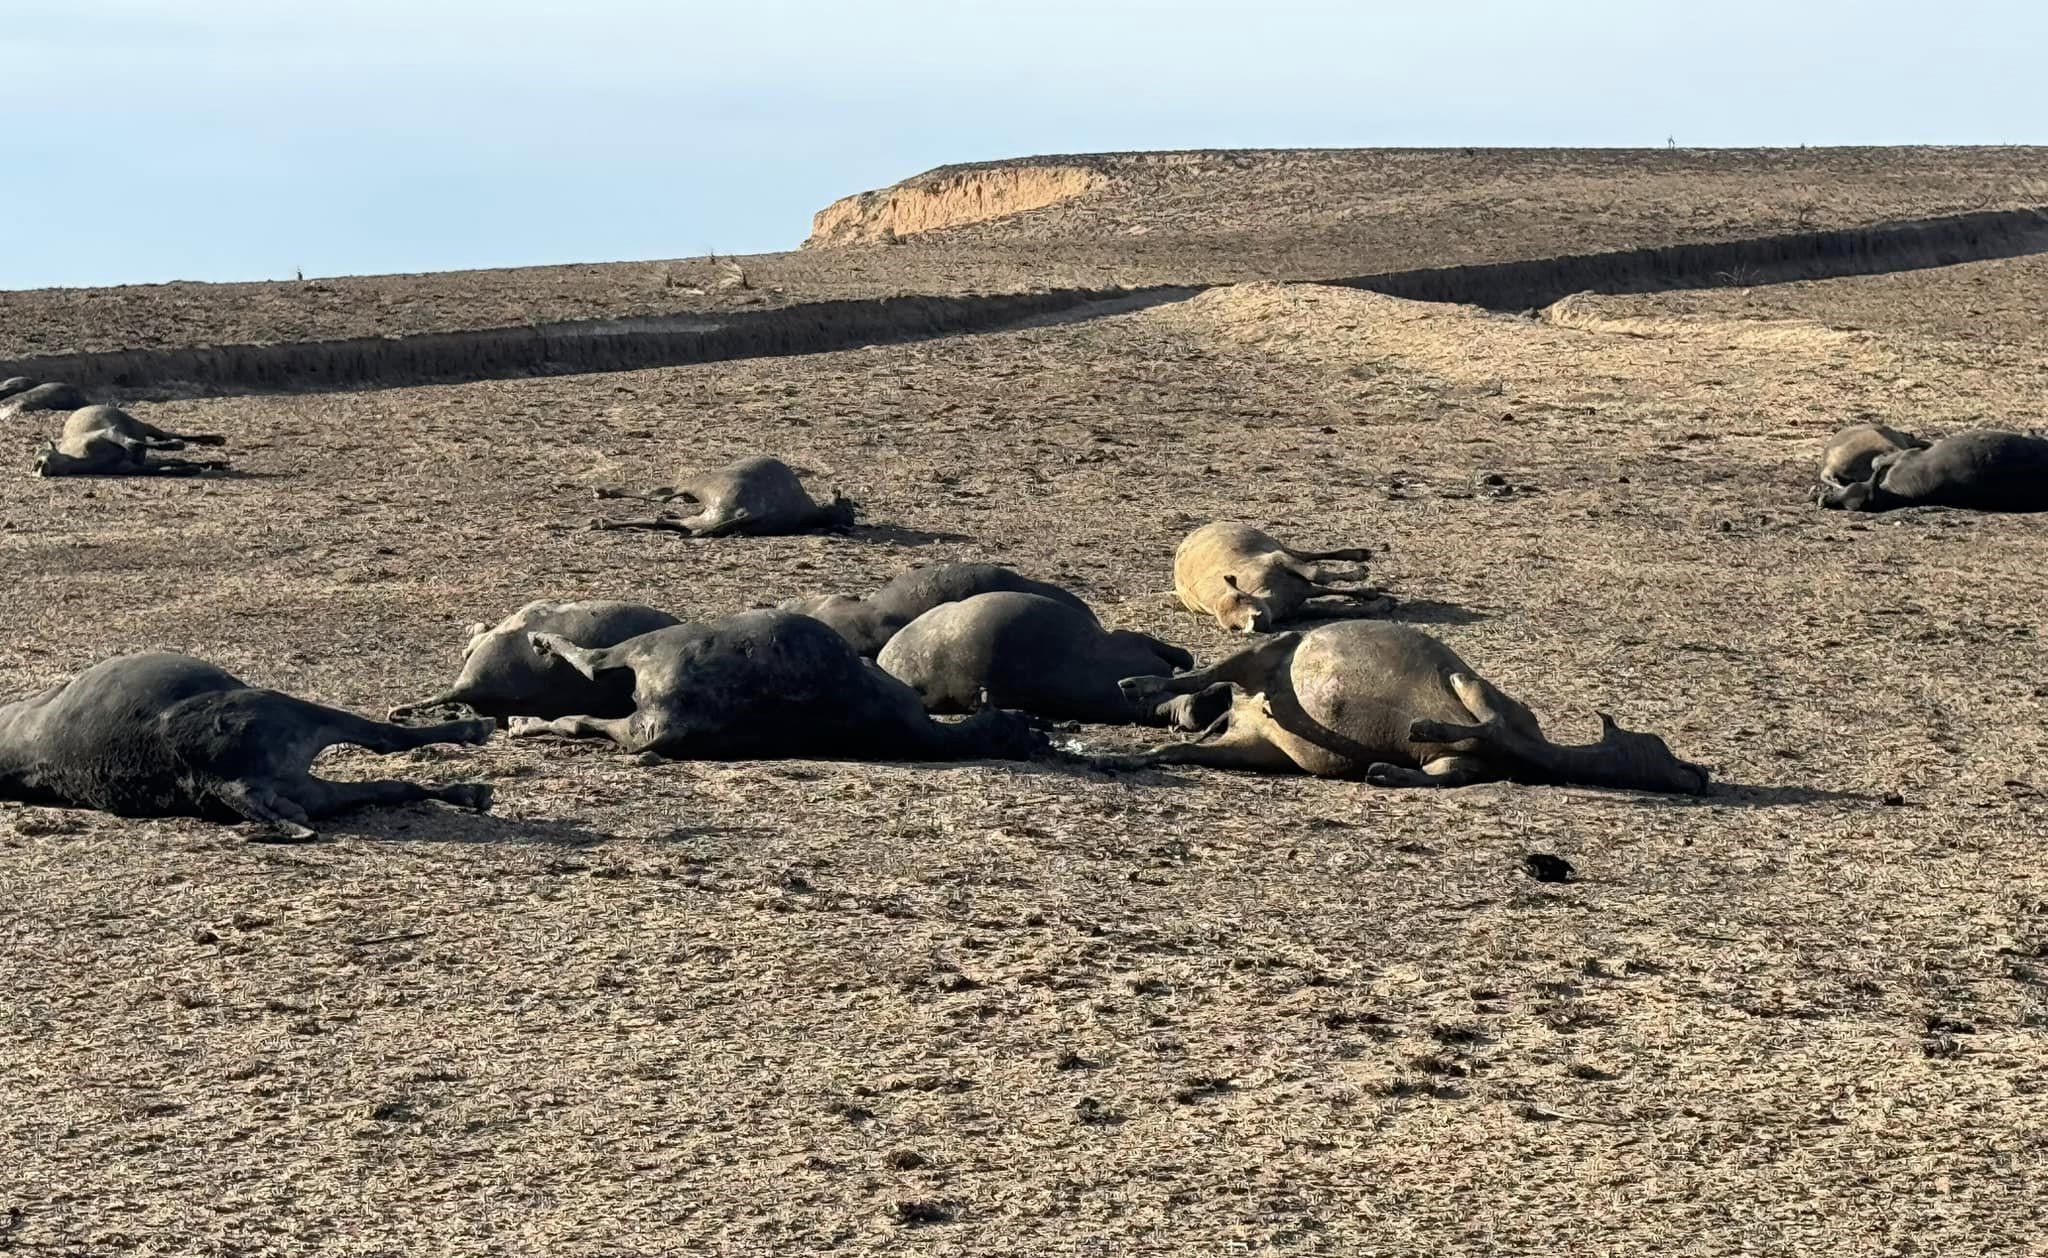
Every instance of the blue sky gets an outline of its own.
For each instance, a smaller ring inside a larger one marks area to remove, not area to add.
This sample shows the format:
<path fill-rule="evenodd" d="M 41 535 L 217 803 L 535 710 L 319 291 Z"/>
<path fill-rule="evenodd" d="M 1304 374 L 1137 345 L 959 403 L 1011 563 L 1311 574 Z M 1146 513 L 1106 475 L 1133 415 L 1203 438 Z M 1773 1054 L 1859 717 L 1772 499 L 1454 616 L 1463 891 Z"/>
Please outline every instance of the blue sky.
<path fill-rule="evenodd" d="M 192 279 L 246 279 L 662 257 L 792 248 L 827 201 L 949 162 L 1038 153 L 1195 147 L 1440 145 L 1746 145 L 2048 142 L 2048 4 L 1962 0 L 1941 5 L 1813 0 L 1360 3 L 1192 0 L 837 0 L 833 3 L 473 0 L 6 0 L 0 5 L 1 131 L 0 288 Z"/>

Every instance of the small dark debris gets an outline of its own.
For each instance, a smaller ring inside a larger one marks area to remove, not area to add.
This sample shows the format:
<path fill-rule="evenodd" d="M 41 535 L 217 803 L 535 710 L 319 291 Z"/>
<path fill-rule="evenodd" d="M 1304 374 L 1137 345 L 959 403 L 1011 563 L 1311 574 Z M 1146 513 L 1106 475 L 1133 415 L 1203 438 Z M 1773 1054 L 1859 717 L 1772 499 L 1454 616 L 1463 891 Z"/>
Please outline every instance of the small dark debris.
<path fill-rule="evenodd" d="M 1177 1103 L 1185 1105 L 1195 1104 L 1205 1099 L 1231 1091 L 1234 1087 L 1232 1081 L 1222 1076 L 1204 1076 L 1193 1077 L 1188 1083 L 1174 1092 L 1174 1099 Z"/>
<path fill-rule="evenodd" d="M 1054 1069 L 1064 1071 L 1095 1069 L 1099 1063 L 1070 1050 L 1061 1054 L 1054 1063 Z"/>
<path fill-rule="evenodd" d="M 1564 883 L 1572 881 L 1575 876 L 1575 867 L 1566 859 L 1546 853 L 1530 853 L 1524 856 L 1523 864 L 1528 875 L 1539 882 L 1552 883 Z"/>
<path fill-rule="evenodd" d="M 1924 1020 L 1925 1030 L 1931 1034 L 1974 1034 L 1977 1029 L 1974 1024 L 1962 1020 L 1952 1019 L 1938 1015 L 1929 1015 Z"/>
<path fill-rule="evenodd" d="M 204 926 L 195 926 L 190 933 L 190 938 L 195 944 L 204 945 L 213 945 L 220 943 L 220 937 L 212 930 Z"/>
<path fill-rule="evenodd" d="M 950 1223 L 956 1218 L 956 1212 L 950 1204 L 942 1201 L 897 1201 L 893 1207 L 893 1216 L 898 1223 L 911 1226 Z"/>
<path fill-rule="evenodd" d="M 1445 1024 L 1440 1024 L 1431 1028 L 1429 1033 L 1437 1042 L 1449 1045 L 1470 1045 L 1484 1042 L 1487 1038 L 1482 1030 L 1473 1027 Z"/>
<path fill-rule="evenodd" d="M 1424 1054 L 1410 1059 L 1408 1064 L 1413 1069 L 1424 1074 L 1453 1077 L 1464 1077 L 1470 1073 L 1469 1067 L 1443 1054 Z"/>
<path fill-rule="evenodd" d="M 1941 1033 L 1925 1037 L 1922 1042 L 1922 1049 L 1925 1056 L 1931 1059 L 1947 1059 L 1957 1057 L 1965 1051 L 1964 1046 L 1950 1034 Z"/>
<path fill-rule="evenodd" d="M 888 1166 L 899 1171 L 910 1171 L 929 1166 L 931 1160 L 911 1149 L 899 1149 L 888 1155 L 886 1159 Z"/>
<path fill-rule="evenodd" d="M 1119 1124 L 1126 1121 L 1126 1116 L 1112 1107 L 1093 1097 L 1083 1097 L 1075 1106 L 1076 1120 L 1085 1125 L 1102 1126 Z"/>
<path fill-rule="evenodd" d="M 1888 792 L 1882 798 L 1882 805 L 1890 807 L 1902 807 L 1906 802 L 1904 796 L 1898 792 Z"/>
<path fill-rule="evenodd" d="M 237 912 L 230 919 L 230 924 L 239 931 L 254 931 L 274 924 L 274 918 L 246 912 Z"/>

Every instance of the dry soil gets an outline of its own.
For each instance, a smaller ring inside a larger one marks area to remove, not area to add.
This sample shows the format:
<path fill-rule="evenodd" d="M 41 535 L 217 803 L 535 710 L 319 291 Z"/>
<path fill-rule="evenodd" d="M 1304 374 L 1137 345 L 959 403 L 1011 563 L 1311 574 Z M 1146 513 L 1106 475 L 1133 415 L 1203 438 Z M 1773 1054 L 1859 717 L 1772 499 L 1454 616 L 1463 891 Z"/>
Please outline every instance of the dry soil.
<path fill-rule="evenodd" d="M 1212 658 L 1235 644 L 1169 598 L 1172 545 L 1198 522 L 1241 517 L 1312 545 L 1374 544 L 1400 609 L 1572 737 L 1602 708 L 1715 766 L 1721 787 L 1703 800 L 1499 785 L 1435 793 L 1199 771 L 1110 776 L 1058 767 L 636 762 L 602 746 L 516 742 L 404 758 L 407 775 L 496 783 L 493 817 L 421 807 L 351 817 L 313 847 L 251 846 L 232 828 L 14 807 L 0 811 L 0 1250 L 37 1254 L 1241 1253 L 2004 1254 L 2042 1245 L 2048 1123 L 2048 673 L 2042 614 L 2048 521 L 1936 511 L 1844 518 L 1806 503 L 1820 439 L 1864 416 L 1929 432 L 2040 419 L 2048 386 L 2038 339 L 1978 337 L 1974 309 L 2043 313 L 2028 263 L 1884 279 L 1688 299 L 1571 300 L 1539 320 L 1323 288 L 1255 284 L 1116 318 L 805 358 L 457 387 L 143 405 L 144 418 L 229 433 L 236 475 L 181 483 L 0 480 L 0 693 L 27 693 L 112 652 L 157 646 L 198 651 L 256 682 L 375 711 L 451 678 L 466 626 L 536 597 L 616 596 L 706 616 L 810 591 L 866 589 L 911 563 L 982 557 L 1072 584 L 1114 624 L 1147 628 Z M 869 526 L 850 536 L 704 542 L 589 531 L 593 484 L 639 483 L 762 450 L 859 499 Z M 1581 879 L 1540 885 L 1521 872 L 1527 852 L 1568 856 Z M 1090 727 L 1083 743 L 1127 747 L 1151 735 Z M 338 776 L 390 768 L 342 753 Z"/>

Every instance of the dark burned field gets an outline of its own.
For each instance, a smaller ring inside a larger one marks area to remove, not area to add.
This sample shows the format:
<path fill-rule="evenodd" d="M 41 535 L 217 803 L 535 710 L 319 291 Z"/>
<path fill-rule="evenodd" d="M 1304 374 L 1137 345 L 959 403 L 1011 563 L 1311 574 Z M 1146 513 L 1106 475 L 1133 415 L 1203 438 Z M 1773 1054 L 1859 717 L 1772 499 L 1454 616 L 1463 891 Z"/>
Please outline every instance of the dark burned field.
<path fill-rule="evenodd" d="M 984 557 L 1074 585 L 1113 623 L 1163 633 L 1210 659 L 1233 643 L 1170 602 L 1171 547 L 1195 523 L 1245 517 L 1308 543 L 1385 545 L 1379 575 L 1419 621 L 1571 738 L 1605 708 L 1716 768 L 1721 788 L 1702 800 L 1496 785 L 1433 794 L 1195 771 L 1111 777 L 1058 767 L 636 762 L 597 745 L 514 743 L 414 757 L 407 775 L 495 782 L 493 817 L 418 808 L 349 818 L 311 847 L 251 846 L 233 829 L 11 807 L 1 811 L 0 1250 L 35 1254 L 1214 1253 L 1997 1253 L 2040 1244 L 2048 1111 L 2048 671 L 2042 633 L 2048 521 L 1932 512 L 1846 520 L 1804 502 L 1820 438 L 1860 415 L 1923 431 L 2040 420 L 2048 379 L 2021 319 L 1995 344 L 1964 335 L 1978 306 L 2041 308 L 2022 263 L 1709 299 L 1575 299 L 1538 321 L 1328 289 L 1247 286 L 1140 313 L 885 349 L 607 376 L 327 395 L 139 404 L 145 419 L 228 432 L 239 475 L 189 483 L 0 482 L 1 686 L 21 694 L 117 650 L 186 648 L 262 683 L 375 711 L 452 677 L 464 627 L 538 597 L 625 597 L 708 616 L 807 592 L 867 588 L 913 562 Z M 705 542 L 589 531 L 593 484 L 638 483 L 760 450 L 858 498 L 871 525 L 852 536 Z M 1828 314 L 1909 300 L 1924 317 L 1845 330 Z M 1519 871 L 1528 851 L 1569 856 L 1583 880 L 1539 885 Z M 335 775 L 372 773 L 373 757 L 336 755 Z"/>

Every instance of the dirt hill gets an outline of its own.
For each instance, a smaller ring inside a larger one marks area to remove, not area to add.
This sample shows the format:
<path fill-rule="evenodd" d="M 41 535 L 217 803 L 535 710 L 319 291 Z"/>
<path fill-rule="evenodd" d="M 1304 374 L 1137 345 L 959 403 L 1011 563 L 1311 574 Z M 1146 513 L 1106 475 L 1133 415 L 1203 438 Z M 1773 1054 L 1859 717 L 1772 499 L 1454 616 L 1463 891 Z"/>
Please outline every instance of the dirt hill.
<path fill-rule="evenodd" d="M 1388 271 L 1739 238 L 2048 203 L 2048 148 L 1888 148 L 1785 150 L 1275 150 L 1074 156 L 950 167 L 839 202 L 821 213 L 809 249 L 764 255 L 240 284 L 176 284 L 0 293 L 0 360 L 72 351 L 387 336 L 604 318 L 724 314 L 830 300 L 1356 276 Z"/>

